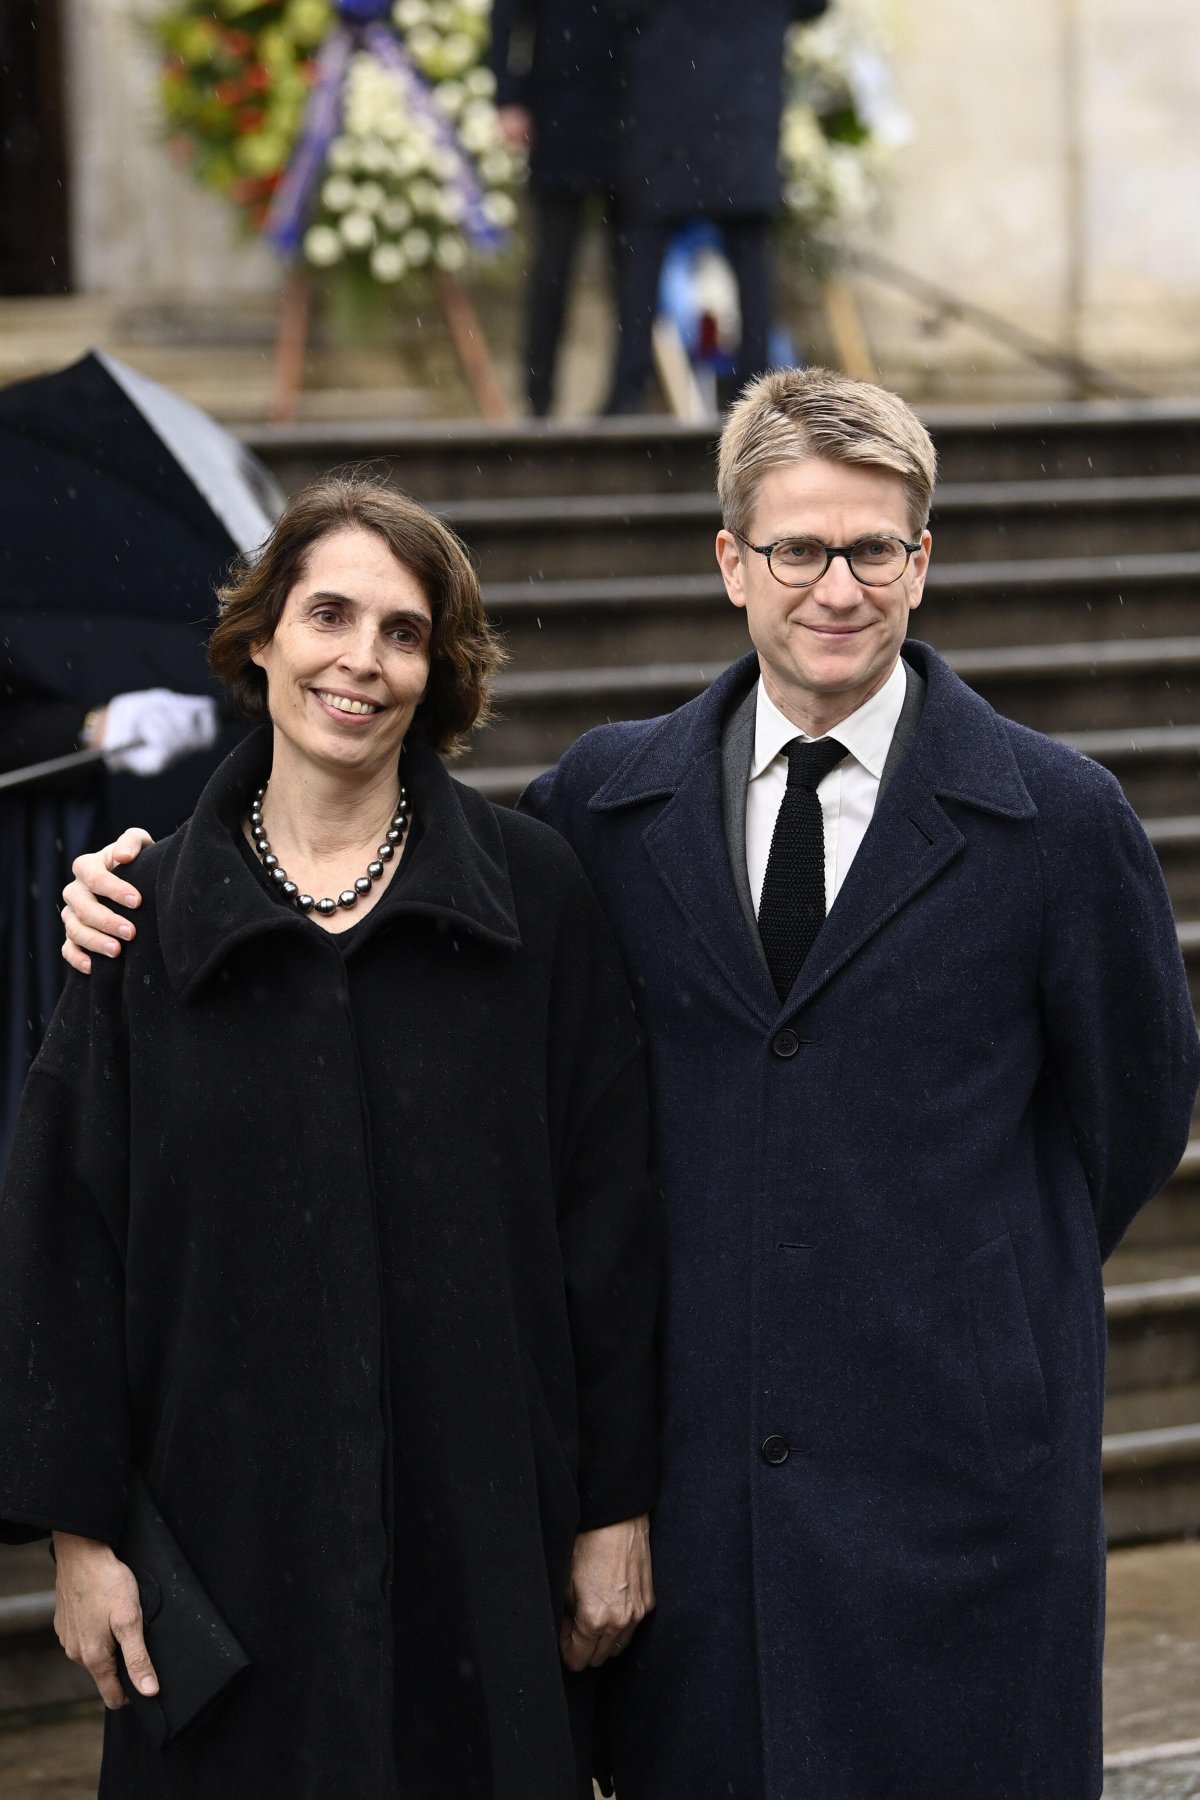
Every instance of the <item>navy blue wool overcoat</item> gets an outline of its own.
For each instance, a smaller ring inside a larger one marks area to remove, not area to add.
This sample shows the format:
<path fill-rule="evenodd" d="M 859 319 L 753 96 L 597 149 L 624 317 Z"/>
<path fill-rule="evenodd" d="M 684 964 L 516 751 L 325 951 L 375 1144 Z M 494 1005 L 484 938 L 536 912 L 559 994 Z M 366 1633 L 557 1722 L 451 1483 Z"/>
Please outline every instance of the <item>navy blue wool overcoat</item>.
<path fill-rule="evenodd" d="M 727 0 L 626 0 L 621 59 L 624 84 L 624 123 L 620 138 L 619 191 L 623 207 L 634 216 L 680 219 L 701 216 L 716 220 L 773 215 L 780 202 L 779 149 L 785 35 L 790 25 L 824 13 L 827 0 L 754 0 L 753 5 L 736 5 Z"/>
<path fill-rule="evenodd" d="M 1166 891 L 1151 848 L 1113 777 L 1075 752 L 1000 717 L 924 645 L 904 649 L 928 682 L 924 712 L 793 993 L 780 1005 L 740 910 L 721 827 L 721 722 L 758 673 L 751 656 L 669 718 L 602 727 L 583 738 L 525 800 L 573 842 L 617 934 L 651 1051 L 655 1144 L 666 1222 L 663 1467 L 653 1538 L 658 1608 L 612 1673 L 615 1775 L 621 1800 L 1093 1800 L 1101 1791 L 1100 1689 L 1104 1572 L 1100 1445 L 1106 1347 L 1100 1262 L 1173 1169 L 1187 1138 L 1198 1070 L 1197 1038 Z"/>
<path fill-rule="evenodd" d="M 529 178 L 534 189 L 567 194 L 613 193 L 617 183 L 625 106 L 621 0 L 492 0 L 490 62 L 497 81 L 496 104 L 525 106 L 532 114 L 534 131 Z"/>

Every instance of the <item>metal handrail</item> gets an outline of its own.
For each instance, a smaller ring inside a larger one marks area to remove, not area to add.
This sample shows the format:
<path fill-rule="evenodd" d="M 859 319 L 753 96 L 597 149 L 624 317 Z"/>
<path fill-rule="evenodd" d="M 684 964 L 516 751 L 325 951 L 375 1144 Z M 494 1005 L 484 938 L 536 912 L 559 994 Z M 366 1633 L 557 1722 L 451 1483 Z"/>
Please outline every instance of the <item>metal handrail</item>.
<path fill-rule="evenodd" d="M 874 251 L 863 248 L 850 253 L 849 261 L 859 270 L 935 308 L 943 316 L 969 323 L 1027 359 L 1062 376 L 1084 395 L 1107 396 L 1122 400 L 1141 401 L 1151 397 L 1148 393 L 1098 365 L 1028 331 L 1009 320 Z"/>

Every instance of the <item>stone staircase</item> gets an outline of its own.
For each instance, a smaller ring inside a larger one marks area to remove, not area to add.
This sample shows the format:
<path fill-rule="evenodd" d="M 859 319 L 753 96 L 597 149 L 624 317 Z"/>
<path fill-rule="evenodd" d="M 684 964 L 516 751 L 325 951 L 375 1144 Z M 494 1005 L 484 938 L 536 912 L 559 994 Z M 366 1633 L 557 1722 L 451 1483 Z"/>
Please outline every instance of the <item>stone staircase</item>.
<path fill-rule="evenodd" d="M 1135 408 L 1070 405 L 928 416 L 942 459 L 932 570 L 916 629 L 1001 711 L 1066 739 L 1113 770 L 1145 823 L 1167 875 L 1196 1002 L 1200 983 L 1200 406 L 1151 403 Z M 713 432 L 667 421 L 636 419 L 495 429 L 464 421 L 392 429 L 376 423 L 257 428 L 244 434 L 287 489 L 336 464 L 370 462 L 452 521 L 477 558 L 491 612 L 507 635 L 513 659 L 499 682 L 500 719 L 457 772 L 498 800 L 510 800 L 587 726 L 612 718 L 653 715 L 694 695 L 745 647 L 743 618 L 726 601 L 711 552 L 718 516 L 712 489 Z M 1110 1350 L 1103 1481 L 1110 1542 L 1120 1543 L 1200 1532 L 1200 1127 L 1174 1179 L 1139 1219 L 1105 1271 Z M 79 1703 L 91 1684 L 63 1660 L 50 1632 L 49 1564 L 43 1547 L 0 1552 L 0 1719 Z"/>

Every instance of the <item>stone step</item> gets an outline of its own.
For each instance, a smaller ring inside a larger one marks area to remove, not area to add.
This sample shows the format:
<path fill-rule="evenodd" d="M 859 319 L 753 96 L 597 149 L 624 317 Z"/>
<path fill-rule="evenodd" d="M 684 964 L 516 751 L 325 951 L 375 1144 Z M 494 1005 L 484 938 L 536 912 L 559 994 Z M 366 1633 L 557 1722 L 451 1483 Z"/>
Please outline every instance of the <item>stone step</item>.
<path fill-rule="evenodd" d="M 1130 1268 L 1136 1258 L 1136 1279 L 1148 1274 L 1159 1276 L 1167 1259 L 1173 1272 L 1179 1268 L 1178 1257 L 1183 1256 L 1189 1259 L 1185 1267 L 1200 1269 L 1200 1135 L 1186 1147 L 1179 1166 L 1165 1188 L 1136 1217 L 1106 1273 L 1110 1280 L 1113 1266 Z"/>
<path fill-rule="evenodd" d="M 1110 731 L 1086 731 L 1061 734 L 1064 741 L 1111 770 L 1117 776 L 1133 808 L 1142 816 L 1178 816 L 1200 808 L 1200 725 L 1184 725 Z"/>
<path fill-rule="evenodd" d="M 429 502 L 471 547 L 485 584 L 501 580 L 584 578 L 711 573 L 714 537 L 720 523 L 715 493 L 641 493 L 519 498 L 434 499 Z M 1200 474 L 1164 476 L 946 484 L 939 488 L 931 526 L 939 556 L 949 562 L 1080 556 L 1132 556 L 1148 550 L 1176 553 L 1200 551 Z"/>
<path fill-rule="evenodd" d="M 1200 724 L 1200 636 L 955 650 L 947 653 L 953 668 L 1005 714 L 1035 728 L 1061 734 L 1088 732 L 1128 733 L 1132 747 L 1141 731 Z M 701 692 L 726 666 L 723 659 L 583 667 L 515 667 L 504 672 L 495 684 L 499 721 L 473 745 L 471 765 L 494 767 L 504 763 L 550 765 L 585 729 L 608 720 L 657 716 Z M 1094 741 L 1108 743 L 1108 753 L 1131 768 L 1139 753 L 1115 736 Z M 1158 740 L 1157 754 L 1178 773 L 1187 763 L 1186 739 L 1179 739 L 1178 754 L 1168 754 L 1165 740 Z"/>
<path fill-rule="evenodd" d="M 1176 1258 L 1187 1266 L 1187 1272 L 1135 1282 L 1123 1281 L 1109 1269 L 1106 1273 L 1105 1307 L 1109 1340 L 1107 1392 L 1110 1397 L 1123 1396 L 1125 1425 L 1157 1425 L 1200 1421 L 1200 1409 L 1191 1412 L 1191 1401 L 1184 1401 L 1183 1417 L 1167 1420 L 1162 1411 L 1162 1396 L 1170 1390 L 1200 1392 L 1200 1253 L 1194 1250 L 1189 1258 Z M 1131 1411 L 1131 1396 L 1139 1400 L 1138 1412 Z"/>
<path fill-rule="evenodd" d="M 1200 615 L 1200 552 L 1122 557 L 1049 558 L 995 563 L 945 563 L 934 557 L 923 607 L 913 620 L 913 632 L 944 651 L 1062 640 L 1073 642 L 1175 636 L 1183 620 Z M 747 647 L 744 614 L 730 604 L 713 560 L 705 572 L 682 575 L 494 581 L 484 591 L 489 614 L 503 631 L 517 667 L 539 668 L 661 662 L 674 659 L 731 661 Z"/>
<path fill-rule="evenodd" d="M 1104 1509 L 1109 1543 L 1113 1545 L 1195 1534 L 1200 1527 L 1200 1421 L 1105 1435 L 1103 1450 Z"/>
<path fill-rule="evenodd" d="M 1200 913 L 1200 814 L 1144 819 L 1143 823 L 1161 864 L 1177 917 L 1190 916 Z"/>
<path fill-rule="evenodd" d="M 334 465 L 373 462 L 400 486 L 421 498 L 467 499 L 481 493 L 504 491 L 513 497 L 637 492 L 708 491 L 713 487 L 717 423 L 696 425 L 649 417 L 611 420 L 526 422 L 496 427 L 471 420 L 392 425 L 377 419 L 243 428 L 242 434 L 289 491 Z M 1193 400 L 1120 406 L 1086 403 L 990 408 L 931 409 L 924 415 L 937 444 L 943 482 L 1162 475 L 1200 473 L 1200 409 Z"/>

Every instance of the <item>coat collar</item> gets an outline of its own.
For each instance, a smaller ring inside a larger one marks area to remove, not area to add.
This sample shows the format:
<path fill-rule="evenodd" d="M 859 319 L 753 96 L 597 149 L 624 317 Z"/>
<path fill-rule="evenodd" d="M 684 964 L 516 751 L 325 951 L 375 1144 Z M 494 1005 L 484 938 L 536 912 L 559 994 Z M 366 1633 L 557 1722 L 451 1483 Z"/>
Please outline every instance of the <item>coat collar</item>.
<path fill-rule="evenodd" d="M 908 640 L 901 653 L 927 681 L 927 699 L 911 750 L 934 794 L 1012 818 L 1030 817 L 1036 811 L 998 718 L 991 706 L 957 677 L 936 651 L 918 640 Z M 665 718 L 589 799 L 589 811 L 607 811 L 676 793 L 697 760 L 718 746 L 724 721 L 759 676 L 757 655 L 753 651 L 730 666 L 704 693 Z"/>
<path fill-rule="evenodd" d="M 939 875 L 964 847 L 965 836 L 941 802 L 952 801 L 1010 819 L 1030 818 L 1036 812 L 999 717 L 929 646 L 911 640 L 902 653 L 926 682 L 925 704 L 910 747 L 878 801 L 869 830 L 796 985 L 781 1008 L 738 901 L 730 858 L 743 853 L 741 845 L 726 846 L 722 828 L 721 737 L 723 723 L 758 678 L 757 656 L 751 654 L 729 668 L 707 692 L 664 720 L 592 796 L 588 806 L 595 812 L 613 811 L 659 797 L 670 801 L 649 821 L 642 840 L 648 857 L 697 938 L 742 1003 L 769 1027 L 803 1007 L 862 946 Z"/>
<path fill-rule="evenodd" d="M 247 868 L 236 839 L 250 796 L 271 773 L 271 730 L 265 726 L 245 739 L 220 766 L 203 791 L 192 818 L 165 845 L 156 886 L 160 944 L 173 990 L 188 999 L 249 938 L 287 931 L 310 943 L 321 928 L 272 900 Z M 429 917 L 493 945 L 516 948 L 521 942 L 505 848 L 495 810 L 480 796 L 452 780 L 434 750 L 417 739 L 405 743 L 404 779 L 421 820 L 421 836 L 403 873 L 403 888 L 381 899 L 380 929 L 404 914 Z"/>

